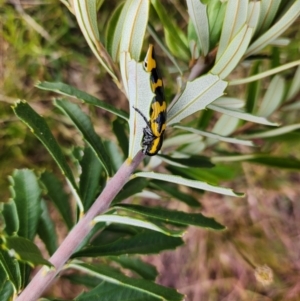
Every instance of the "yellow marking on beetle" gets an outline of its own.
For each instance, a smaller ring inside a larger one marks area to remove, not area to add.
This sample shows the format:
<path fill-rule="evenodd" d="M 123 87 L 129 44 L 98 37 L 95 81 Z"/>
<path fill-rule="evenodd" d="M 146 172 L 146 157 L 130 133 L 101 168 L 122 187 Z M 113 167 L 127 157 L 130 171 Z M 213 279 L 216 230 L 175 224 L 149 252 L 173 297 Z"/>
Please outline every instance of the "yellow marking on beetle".
<path fill-rule="evenodd" d="M 150 44 L 145 58 L 144 61 L 144 68 L 146 72 L 151 72 L 153 71 L 151 70 L 156 68 L 156 61 L 154 51 L 154 46 L 151 44 Z"/>
<path fill-rule="evenodd" d="M 151 88 L 154 93 L 157 87 L 162 87 L 163 85 L 163 83 L 161 79 L 160 79 L 155 83 L 156 82 L 151 82 Z"/>
<path fill-rule="evenodd" d="M 163 137 L 166 127 L 166 104 L 164 95 L 163 84 L 162 78 L 161 78 L 157 69 L 157 64 L 155 56 L 154 47 L 152 44 L 150 44 L 144 61 L 144 67 L 145 71 L 151 73 L 150 78 L 150 83 L 152 91 L 155 95 L 152 101 L 150 109 L 150 120 L 148 121 L 146 117 L 142 114 L 140 110 L 134 107 L 135 110 L 142 116 L 146 123 L 146 127 L 142 130 L 144 134 L 142 142 L 142 146 L 144 154 L 152 156 L 157 154 L 161 148 L 163 141 Z"/>

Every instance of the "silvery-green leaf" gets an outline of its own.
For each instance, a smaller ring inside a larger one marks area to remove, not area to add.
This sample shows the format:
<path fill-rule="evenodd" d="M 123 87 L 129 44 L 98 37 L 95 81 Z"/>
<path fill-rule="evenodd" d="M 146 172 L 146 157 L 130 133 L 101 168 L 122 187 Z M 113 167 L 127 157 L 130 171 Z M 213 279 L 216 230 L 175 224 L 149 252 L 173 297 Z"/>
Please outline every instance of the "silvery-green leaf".
<path fill-rule="evenodd" d="M 116 223 L 138 227 L 144 228 L 163 233 L 167 235 L 173 236 L 176 237 L 181 237 L 183 234 L 185 230 L 171 230 L 165 227 L 159 226 L 155 224 L 141 219 L 125 216 L 115 215 L 106 214 L 95 217 L 93 221 L 96 222 Z"/>
<path fill-rule="evenodd" d="M 123 85 L 127 98 L 129 98 L 128 83 L 128 76 L 129 72 L 128 69 L 128 65 L 131 60 L 131 58 L 129 52 L 123 52 L 121 53 L 120 54 L 120 71 L 123 84 Z"/>
<path fill-rule="evenodd" d="M 203 130 L 198 130 L 194 128 L 181 126 L 174 126 L 174 127 L 194 133 L 198 135 L 213 139 L 230 143 L 240 144 L 242 145 L 253 146 L 253 142 L 248 140 L 244 140 L 235 138 L 228 137 L 221 135 L 216 134 L 211 132 L 201 131 Z M 227 122 L 225 126 L 228 127 L 228 123 Z M 228 119 L 228 116 L 224 115 L 222 116 L 226 116 Z M 235 125 L 234 130 L 236 127 Z"/>
<path fill-rule="evenodd" d="M 255 31 L 258 24 L 260 11 L 261 7 L 261 2 L 259 1 L 250 1 L 248 6 L 248 10 L 247 23 L 249 26 L 253 28 L 253 30 L 252 34 L 254 34 Z"/>
<path fill-rule="evenodd" d="M 270 41 L 270 45 L 280 47 L 284 47 L 289 45 L 291 41 L 291 39 L 282 37 L 283 38 L 277 38 L 271 42 Z"/>
<path fill-rule="evenodd" d="M 282 100 L 284 94 L 285 86 L 285 82 L 283 78 L 278 75 L 274 77 L 273 78 L 265 94 L 257 113 L 258 116 L 267 117 L 271 115 L 279 106 Z"/>
<path fill-rule="evenodd" d="M 149 75 L 143 68 L 142 63 L 138 63 L 131 59 L 128 63 L 128 93 L 130 109 L 130 117 L 129 124 L 130 128 L 129 147 L 129 158 L 133 158 L 136 154 L 141 148 L 140 144 L 143 136 L 143 129 L 146 125 L 145 121 L 142 117 L 133 107 L 138 108 L 147 119 L 149 115 L 150 105 L 154 95 L 151 89 Z"/>
<path fill-rule="evenodd" d="M 224 156 L 216 156 L 211 158 L 211 160 L 213 163 L 224 162 L 235 162 L 244 161 L 255 158 L 256 155 L 255 154 L 251 154 L 249 155 L 242 155 Z"/>
<path fill-rule="evenodd" d="M 144 190 L 140 193 L 136 193 L 138 194 L 134 195 L 142 198 L 147 198 L 160 200 L 161 198 L 161 196 L 151 191 L 145 190 Z"/>
<path fill-rule="evenodd" d="M 223 96 L 219 98 L 212 103 L 214 105 L 221 106 L 219 107 L 231 108 L 238 109 L 244 107 L 245 103 L 245 101 L 237 98 L 231 97 L 227 97 Z"/>
<path fill-rule="evenodd" d="M 238 119 L 238 118 L 230 116 L 225 114 L 220 117 L 214 126 L 212 130 L 213 133 L 225 136 L 228 136 L 234 132 L 238 125 L 239 120 Z"/>
<path fill-rule="evenodd" d="M 228 76 L 231 72 L 237 65 L 245 53 L 246 51 L 252 36 L 253 28 L 246 24 L 245 24 L 230 42 L 226 48 L 218 58 L 214 66 L 211 71 L 212 75 L 213 74 L 219 75 L 221 79 L 223 79 Z"/>
<path fill-rule="evenodd" d="M 206 142 L 201 141 L 199 142 L 193 140 L 193 142 L 187 145 L 180 149 L 180 153 L 191 155 L 194 155 L 201 154 L 206 147 Z"/>
<path fill-rule="evenodd" d="M 281 110 L 284 111 L 299 110 L 300 108 L 300 102 L 296 102 L 294 103 L 293 103 L 289 105 L 284 106 Z"/>
<path fill-rule="evenodd" d="M 206 56 L 209 50 L 209 25 L 207 15 L 207 11 L 206 5 L 202 4 L 201 1 L 197 0 L 187 0 L 188 13 L 192 21 L 200 43 L 202 52 L 204 56 Z"/>
<path fill-rule="evenodd" d="M 292 125 L 284 126 L 276 129 L 262 132 L 247 135 L 243 135 L 243 137 L 247 139 L 260 138 L 264 138 L 277 136 L 285 134 L 292 131 L 296 130 L 300 128 L 300 124 L 294 124 Z"/>
<path fill-rule="evenodd" d="M 100 53 L 108 55 L 102 44 L 100 42 L 99 32 L 97 22 L 97 1 L 81 0 L 74 0 L 73 3 L 74 11 L 77 21 L 82 32 L 89 46 L 99 61 L 105 69 L 112 77 L 117 82 L 117 77 L 109 66 L 108 61 L 103 59 L 103 55 L 100 55 Z"/>
<path fill-rule="evenodd" d="M 230 135 L 235 131 L 238 126 L 239 122 L 239 119 L 236 118 L 228 115 L 222 115 L 218 120 L 214 126 L 212 130 L 213 133 L 220 135 L 225 137 Z M 207 147 L 208 146 L 210 146 L 218 142 L 219 141 L 215 138 L 211 137 L 206 140 Z"/>
<path fill-rule="evenodd" d="M 182 119 L 196 112 L 205 108 L 209 104 L 224 94 L 224 91 L 228 83 L 222 80 L 218 76 L 210 74 L 207 74 L 191 82 L 187 82 L 186 88 L 180 96 L 178 100 L 169 108 L 168 113 L 168 118 L 167 122 L 169 126 L 170 125 L 175 123 L 179 123 Z"/>
<path fill-rule="evenodd" d="M 210 191 L 226 195 L 239 197 L 243 196 L 243 194 L 234 192 L 233 190 L 221 187 L 210 185 L 204 182 L 194 180 L 190 180 L 182 177 L 168 174 L 164 174 L 151 172 L 139 172 L 135 174 L 135 176 L 144 177 L 160 180 L 169 182 L 179 184 L 198 189 Z"/>
<path fill-rule="evenodd" d="M 285 31 L 288 27 L 289 28 L 292 23 L 296 20 L 300 13 L 300 0 L 296 0 L 294 3 L 281 18 L 281 19 L 277 22 L 268 30 L 262 35 L 253 43 L 251 45 L 248 49 L 246 53 L 247 56 L 251 55 L 258 52 L 263 48 L 269 44 Z"/>
<path fill-rule="evenodd" d="M 278 126 L 278 124 L 276 123 L 271 122 L 265 118 L 263 117 L 257 116 L 244 112 L 237 110 L 230 109 L 222 107 L 220 107 L 212 104 L 207 107 L 218 112 L 231 116 L 244 120 L 250 121 L 255 123 L 266 124 L 264 125 Z"/>
<path fill-rule="evenodd" d="M 108 51 L 116 63 L 120 56 L 116 57 L 116 53 L 118 53 L 120 40 L 121 39 L 120 28 L 120 24 L 125 21 L 124 20 L 124 15 L 122 19 L 121 18 L 124 6 L 124 2 L 121 2 L 114 10 L 110 15 L 110 17 L 106 24 L 105 33 L 105 43 L 107 51 Z"/>
<path fill-rule="evenodd" d="M 290 87 L 288 91 L 287 100 L 289 100 L 295 97 L 300 90 L 300 66 L 298 66 L 295 73 Z"/>
<path fill-rule="evenodd" d="M 137 61 L 139 61 L 143 42 L 146 29 L 148 21 L 149 9 L 149 0 L 135 0 L 126 2 L 130 2 L 126 15 L 123 26 L 122 34 L 120 44 L 120 52 L 127 51 L 131 54 L 131 57 Z"/>
<path fill-rule="evenodd" d="M 266 71 L 249 77 L 245 78 L 238 79 L 230 81 L 229 82 L 229 86 L 234 85 L 239 85 L 244 84 L 262 79 L 269 76 L 273 75 L 291 68 L 296 66 L 300 65 L 300 60 L 296 60 L 298 61 L 291 62 L 272 69 Z"/>
<path fill-rule="evenodd" d="M 262 0 L 260 1 L 261 5 L 261 9 L 260 11 L 258 24 L 256 30 L 256 32 L 260 32 L 261 33 L 268 29 L 274 19 L 275 16 L 278 10 L 280 3 L 280 1 L 276 0 Z"/>
<path fill-rule="evenodd" d="M 113 61 L 116 62 L 119 60 L 119 56 L 121 55 L 120 50 L 120 41 L 121 41 L 124 24 L 125 19 L 131 2 L 129 1 L 125 1 L 116 26 L 114 33 L 113 39 L 111 45 L 111 52 Z"/>
<path fill-rule="evenodd" d="M 176 135 L 170 138 L 165 139 L 164 142 L 163 147 L 167 148 L 180 145 L 186 144 L 196 140 L 197 144 L 198 142 L 200 143 L 203 138 L 198 135 L 194 134 L 179 134 L 181 135 Z"/>
<path fill-rule="evenodd" d="M 234 0 L 228 0 L 227 6 L 221 34 L 220 41 L 216 58 L 216 61 L 218 61 L 228 47 L 230 43 L 240 30 L 246 22 L 247 18 L 248 0 L 242 0 L 238 1 Z"/>

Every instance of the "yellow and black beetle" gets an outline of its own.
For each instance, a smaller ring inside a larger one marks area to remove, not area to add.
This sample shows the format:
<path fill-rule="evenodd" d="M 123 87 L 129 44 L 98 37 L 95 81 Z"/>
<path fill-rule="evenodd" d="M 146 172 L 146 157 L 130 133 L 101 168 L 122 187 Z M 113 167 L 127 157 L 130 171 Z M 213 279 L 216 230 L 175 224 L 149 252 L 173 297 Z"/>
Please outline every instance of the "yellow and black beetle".
<path fill-rule="evenodd" d="M 153 156 L 158 153 L 162 146 L 164 133 L 166 128 L 166 103 L 164 95 L 164 91 L 163 82 L 161 77 L 157 68 L 157 63 L 154 50 L 154 46 L 150 43 L 144 62 L 144 69 L 152 75 L 150 75 L 151 89 L 155 95 L 151 103 L 150 114 L 150 120 L 148 121 L 146 117 L 142 113 L 140 110 L 134 107 L 135 110 L 142 116 L 146 123 L 146 126 L 143 130 L 143 138 L 142 143 L 143 153 L 149 156 Z"/>

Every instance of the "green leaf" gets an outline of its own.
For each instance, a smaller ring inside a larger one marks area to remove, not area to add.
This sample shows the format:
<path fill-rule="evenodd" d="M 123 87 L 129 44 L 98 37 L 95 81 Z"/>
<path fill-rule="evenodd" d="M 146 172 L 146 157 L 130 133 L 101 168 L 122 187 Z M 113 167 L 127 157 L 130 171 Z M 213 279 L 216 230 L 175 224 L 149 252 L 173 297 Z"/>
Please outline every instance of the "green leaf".
<path fill-rule="evenodd" d="M 131 237 L 143 231 L 145 231 L 145 229 L 128 225 L 124 225 L 113 223 L 107 225 L 107 224 L 103 223 L 104 225 L 102 231 L 96 236 L 92 237 L 92 244 L 102 246 L 100 245 L 109 244 L 116 241 L 116 240 L 125 238 L 126 237 Z M 95 227 L 97 226 L 96 224 Z"/>
<path fill-rule="evenodd" d="M 296 159 L 285 157 L 275 157 L 268 155 L 257 155 L 252 158 L 246 159 L 245 161 L 256 163 L 272 167 L 283 168 L 295 170 L 299 170 L 300 168 L 300 161 Z"/>
<path fill-rule="evenodd" d="M 213 116 L 213 111 L 207 108 L 207 109 L 202 111 L 198 121 L 197 128 L 205 130 L 203 129 L 207 129 L 210 124 L 211 119 Z M 212 102 L 215 103 L 215 102 L 216 101 Z"/>
<path fill-rule="evenodd" d="M 209 158 L 205 156 L 197 155 L 193 155 L 186 157 L 172 157 L 167 155 L 163 155 L 161 154 L 158 156 L 164 159 L 164 161 L 165 161 L 169 163 L 171 162 L 177 163 L 177 165 L 185 166 L 190 167 L 194 167 L 203 168 L 203 167 L 207 168 L 214 167 L 214 164 L 211 163 Z"/>
<path fill-rule="evenodd" d="M 66 224 L 69 230 L 70 229 L 72 228 L 74 223 L 73 220 L 71 207 L 69 201 L 69 197 L 64 190 L 64 188 L 61 182 L 59 181 L 55 175 L 51 173 L 46 171 L 41 176 L 41 180 L 47 190 L 47 194 L 48 196 L 52 201 L 58 210 Z"/>
<path fill-rule="evenodd" d="M 156 0 L 152 0 L 151 2 L 155 10 L 159 17 L 164 29 L 165 34 L 166 42 L 170 51 L 176 56 L 180 58 L 185 61 L 188 61 L 190 56 L 187 39 L 185 34 L 182 31 L 176 24 L 170 16 L 164 7 L 161 1 Z"/>
<path fill-rule="evenodd" d="M 41 204 L 42 210 L 42 214 L 40 218 L 38 226 L 37 233 L 41 239 L 44 243 L 50 255 L 51 255 L 56 251 L 57 247 L 57 236 L 55 230 L 55 226 L 53 221 L 50 216 L 48 209 L 44 200 L 42 200 Z"/>
<path fill-rule="evenodd" d="M 18 263 L 16 259 L 11 256 L 10 255 L 7 251 L 4 251 L 1 247 L 0 249 L 0 276 L 2 281 L 0 282 L 4 285 L 8 285 L 4 282 L 7 280 L 10 281 L 13 285 L 16 291 L 18 292 L 21 287 L 21 281 L 20 268 Z M 0 288 L 0 296 L 2 291 Z"/>
<path fill-rule="evenodd" d="M 99 300 L 112 301 L 118 300 L 127 301 L 137 300 L 150 301 L 158 301 L 162 299 L 137 291 L 128 287 L 124 287 L 124 286 L 113 283 L 106 282 L 102 282 L 102 283 L 92 290 L 88 292 L 83 292 L 81 295 L 74 299 L 74 301 L 95 301 Z"/>
<path fill-rule="evenodd" d="M 116 173 L 124 162 L 124 156 L 121 154 L 119 149 L 116 143 L 112 140 L 105 140 L 104 143 L 105 148 L 106 148 L 108 153 L 110 154 L 112 167 L 113 168 L 113 172 Z M 127 147 L 128 149 L 128 145 L 127 143 Z"/>
<path fill-rule="evenodd" d="M 201 205 L 198 200 L 191 195 L 180 191 L 178 187 L 175 185 L 164 182 L 165 181 L 152 180 L 150 183 L 150 187 L 163 191 L 167 193 L 174 198 L 180 201 L 181 201 L 191 207 L 201 207 Z"/>
<path fill-rule="evenodd" d="M 64 275 L 61 277 L 67 279 L 71 282 L 75 284 L 81 284 L 87 287 L 93 288 L 103 282 L 102 280 L 97 277 L 92 276 L 84 274 L 76 274 L 72 273 L 74 274 Z"/>
<path fill-rule="evenodd" d="M 158 275 L 157 269 L 152 265 L 143 261 L 138 258 L 132 257 L 130 257 L 126 255 L 121 255 L 123 256 L 115 257 L 111 257 L 111 259 L 119 264 L 124 268 L 129 269 L 135 272 L 145 279 L 154 281 Z M 173 238 L 173 240 L 174 240 L 178 238 Z"/>
<path fill-rule="evenodd" d="M 139 227 L 155 231 L 168 235 L 176 237 L 180 237 L 184 234 L 182 230 L 171 230 L 161 225 L 157 225 L 151 222 L 149 222 L 139 218 L 135 218 L 126 216 L 115 215 L 109 214 L 103 214 L 105 215 L 98 216 L 94 218 L 94 221 L 97 222 L 120 223 L 119 224 L 135 226 L 135 227 Z"/>
<path fill-rule="evenodd" d="M 16 205 L 14 201 L 12 200 L 10 200 L 10 201 L 3 204 L 3 209 L 2 213 L 5 220 L 5 231 L 8 235 L 12 235 L 18 232 L 19 226 L 19 219 Z"/>
<path fill-rule="evenodd" d="M 59 82 L 38 82 L 36 85 L 39 89 L 56 92 L 62 95 L 66 95 L 67 96 L 76 98 L 88 104 L 96 106 L 100 108 L 118 116 L 123 119 L 128 120 L 128 113 L 122 110 L 118 109 L 111 105 L 87 93 L 69 85 Z"/>
<path fill-rule="evenodd" d="M 112 256 L 117 256 L 125 254 L 156 254 L 160 252 L 165 250 L 174 249 L 183 244 L 183 242 L 181 238 L 169 236 L 155 231 L 144 230 L 137 233 L 136 235 L 129 237 L 124 236 L 110 243 L 103 244 L 103 240 L 92 241 L 92 246 L 89 246 L 73 254 L 71 258 L 82 257 L 89 257 Z"/>
<path fill-rule="evenodd" d="M 221 80 L 217 75 L 207 74 L 191 82 L 187 82 L 186 88 L 173 106 L 169 107 L 167 124 L 169 125 L 180 122 L 184 118 L 200 110 L 202 110 L 216 99 L 223 95 L 228 82 Z"/>
<path fill-rule="evenodd" d="M 172 174 L 179 175 L 185 178 L 190 178 L 188 179 L 196 180 L 205 181 L 210 183 L 216 185 L 222 181 L 226 181 L 231 180 L 237 177 L 238 176 L 235 169 L 231 166 L 230 167 L 226 165 L 218 165 L 213 168 L 209 169 L 189 168 L 183 168 L 172 166 L 168 166 L 166 167 Z M 214 157 L 210 158 L 212 159 L 214 163 L 215 162 Z"/>
<path fill-rule="evenodd" d="M 6 249 L 10 254 L 10 256 L 12 256 L 19 260 L 27 263 L 31 266 L 44 265 L 51 267 L 52 265 L 49 261 L 45 260 L 42 255 L 41 252 L 36 245 L 29 240 L 22 237 L 6 237 L 5 242 L 2 244 L 2 248 Z"/>
<path fill-rule="evenodd" d="M 105 290 L 102 294 L 108 298 L 112 295 L 112 298 L 107 300 L 115 301 L 117 297 L 122 296 L 122 301 L 129 300 L 158 300 L 162 300 L 179 301 L 183 299 L 183 296 L 176 291 L 176 290 L 164 287 L 147 280 L 141 279 L 134 279 L 126 276 L 107 266 L 94 264 L 88 264 L 83 263 L 79 264 L 70 264 L 70 268 L 71 267 L 78 269 L 82 271 L 96 276 L 106 281 L 112 283 L 108 290 Z M 125 299 L 128 292 L 124 289 L 129 289 L 134 292 L 130 292 L 128 299 Z M 75 301 L 90 300 L 90 299 L 79 299 Z M 143 295 L 136 295 L 135 292 L 139 292 Z"/>
<path fill-rule="evenodd" d="M 261 90 L 261 81 L 253 81 L 247 85 L 246 108 L 246 112 L 251 113 L 254 111 L 254 108 L 258 98 L 259 94 L 259 93 Z M 261 65 L 261 61 L 256 61 L 258 62 L 254 63 L 252 68 L 251 69 L 250 75 L 254 75 L 259 73 Z"/>
<path fill-rule="evenodd" d="M 200 43 L 197 34 L 196 30 L 192 21 L 190 18 L 188 24 L 187 33 L 188 41 L 191 54 L 191 56 L 190 61 L 194 64 L 199 57 L 200 55 Z"/>
<path fill-rule="evenodd" d="M 300 168 L 300 161 L 296 159 L 285 157 L 275 157 L 268 154 L 253 154 L 249 155 L 237 155 L 221 156 L 212 158 L 212 161 L 217 163 L 218 162 L 246 162 L 244 161 L 255 163 L 272 167 L 283 168 L 294 170 L 299 170 Z"/>
<path fill-rule="evenodd" d="M 81 169 L 80 180 L 80 185 L 79 189 L 85 213 L 87 211 L 95 200 L 100 191 L 100 187 L 99 185 L 100 181 L 100 177 L 103 170 L 103 168 L 94 152 L 89 146 L 84 149 L 84 154 L 80 162 Z"/>
<path fill-rule="evenodd" d="M 11 301 L 13 297 L 15 290 L 14 292 L 14 288 L 12 284 L 9 280 L 5 279 L 0 279 L 0 300 L 3 301 Z M 0 269 L 0 274 L 1 272 L 1 267 Z M 3 275 L 4 277 L 4 272 Z"/>
<path fill-rule="evenodd" d="M 93 150 L 109 176 L 112 176 L 112 170 L 111 161 L 109 156 L 100 138 L 96 133 L 93 127 L 91 120 L 80 108 L 80 107 L 75 104 L 68 102 L 69 101 L 56 100 L 55 105 L 69 117 L 81 133 L 86 141 L 90 146 Z"/>
<path fill-rule="evenodd" d="M 293 99 L 297 94 L 300 90 L 300 84 L 299 86 L 300 78 L 300 66 L 298 66 L 295 73 L 293 78 L 292 81 L 291 85 L 288 91 L 287 100 Z"/>
<path fill-rule="evenodd" d="M 19 220 L 19 224 L 18 235 L 28 239 L 33 240 L 36 234 L 38 222 L 41 214 L 41 191 L 38 182 L 34 173 L 30 170 L 25 169 L 23 170 L 15 170 L 12 175 L 9 179 L 11 184 L 10 188 L 11 188 L 12 197 L 16 205 Z"/>
<path fill-rule="evenodd" d="M 180 74 L 182 77 L 183 73 L 183 72 L 176 59 L 172 54 L 169 49 L 165 46 L 165 44 L 162 40 L 161 36 L 155 29 L 155 27 L 151 24 L 151 20 L 148 20 L 148 24 L 147 29 L 150 35 L 151 35 L 155 42 L 163 52 L 168 58 Z"/>
<path fill-rule="evenodd" d="M 226 2 L 222 2 L 218 0 L 209 0 L 208 2 L 207 0 L 208 12 L 209 27 L 210 33 L 210 49 L 213 49 L 219 42 L 225 13 L 227 4 Z"/>
<path fill-rule="evenodd" d="M 131 196 L 136 194 L 140 192 L 148 185 L 148 181 L 146 179 L 140 178 L 133 178 L 133 179 L 126 183 L 125 185 L 115 198 L 112 203 L 113 204 L 119 203 L 120 202 L 125 199 L 129 198 Z"/>
<path fill-rule="evenodd" d="M 73 190 L 75 193 L 78 191 L 76 183 L 71 170 L 67 163 L 63 154 L 60 148 L 50 130 L 43 117 L 39 115 L 24 101 L 19 101 L 13 108 L 15 113 L 32 131 L 37 138 L 41 141 L 58 165 L 64 175 L 72 186 Z"/>
<path fill-rule="evenodd" d="M 151 172 L 139 172 L 135 174 L 135 175 L 139 177 L 143 177 L 155 179 L 179 184 L 198 189 L 210 191 L 221 194 L 239 197 L 243 196 L 245 194 L 234 192 L 233 190 L 217 186 L 214 186 L 204 182 L 192 180 L 168 174 L 163 174 Z"/>
<path fill-rule="evenodd" d="M 192 21 L 198 37 L 198 41 L 200 42 L 202 53 L 205 57 L 208 53 L 209 49 L 209 24 L 207 14 L 207 6 L 201 3 L 201 1 L 197 0 L 187 0 L 188 13 Z"/>
<path fill-rule="evenodd" d="M 130 212 L 137 213 L 151 218 L 152 219 L 157 219 L 162 221 L 165 223 L 170 223 L 183 225 L 188 226 L 192 225 L 194 226 L 213 229 L 216 230 L 221 230 L 225 228 L 225 227 L 217 222 L 212 218 L 206 217 L 200 213 L 194 213 L 196 214 L 181 212 L 182 211 L 171 210 L 160 207 L 148 207 L 136 205 L 124 204 L 119 204 L 114 208 L 123 209 Z"/>
<path fill-rule="evenodd" d="M 116 118 L 113 122 L 113 126 L 112 128 L 115 135 L 118 141 L 118 143 L 123 153 L 125 158 L 129 157 L 128 156 L 128 147 L 129 143 L 127 131 L 128 131 L 127 126 L 124 121 L 119 118 Z"/>

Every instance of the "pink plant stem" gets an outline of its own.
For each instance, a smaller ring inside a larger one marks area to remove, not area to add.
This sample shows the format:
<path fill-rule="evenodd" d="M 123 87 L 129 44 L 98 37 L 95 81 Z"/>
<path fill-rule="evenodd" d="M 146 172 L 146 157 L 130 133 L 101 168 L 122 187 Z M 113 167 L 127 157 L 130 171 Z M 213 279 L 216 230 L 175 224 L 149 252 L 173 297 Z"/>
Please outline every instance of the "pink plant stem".
<path fill-rule="evenodd" d="M 54 268 L 50 269 L 45 266 L 41 268 L 21 294 L 17 297 L 16 301 L 36 301 L 51 283 L 67 261 L 88 234 L 94 225 L 93 220 L 96 216 L 105 212 L 109 207 L 114 198 L 127 182 L 132 174 L 145 156 L 140 150 L 131 162 L 125 161 L 113 178 L 109 180 L 106 186 L 87 213 L 83 216 L 70 232 L 57 250 L 49 260 L 53 264 Z"/>

